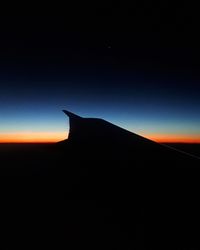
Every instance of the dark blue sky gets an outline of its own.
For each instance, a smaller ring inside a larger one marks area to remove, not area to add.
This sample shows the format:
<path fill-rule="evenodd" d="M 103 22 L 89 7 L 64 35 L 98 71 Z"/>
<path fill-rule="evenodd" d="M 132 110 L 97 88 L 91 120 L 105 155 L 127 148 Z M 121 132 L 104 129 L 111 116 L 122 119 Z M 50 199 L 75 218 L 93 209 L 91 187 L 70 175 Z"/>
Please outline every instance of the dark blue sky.
<path fill-rule="evenodd" d="M 67 127 L 66 119 L 62 113 L 61 109 L 67 109 L 87 117 L 101 117 L 133 131 L 145 135 L 151 134 L 182 135 L 200 138 L 200 88 L 199 59 L 200 51 L 194 24 L 190 19 L 192 12 L 180 6 L 175 8 L 168 23 L 163 17 L 169 11 L 163 7 L 158 6 L 157 10 L 149 5 L 138 12 L 134 9 L 114 7 L 102 8 L 96 8 L 91 12 L 84 12 L 84 15 L 78 15 L 80 21 L 72 21 L 69 16 L 11 16 L 3 17 L 5 24 L 1 30 L 0 45 L 0 134 L 28 131 L 33 132 L 65 132 Z"/>

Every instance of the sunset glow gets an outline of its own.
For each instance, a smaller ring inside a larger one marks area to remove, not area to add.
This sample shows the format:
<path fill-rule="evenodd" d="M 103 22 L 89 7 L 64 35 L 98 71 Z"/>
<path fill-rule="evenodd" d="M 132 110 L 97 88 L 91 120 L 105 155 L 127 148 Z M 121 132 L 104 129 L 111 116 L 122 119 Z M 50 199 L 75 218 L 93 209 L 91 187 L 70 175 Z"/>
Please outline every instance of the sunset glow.
<path fill-rule="evenodd" d="M 0 133 L 0 143 L 53 143 L 66 139 L 68 136 L 68 132 L 29 132 L 27 131 L 25 132 L 2 133 Z M 145 134 L 141 135 L 156 142 L 161 143 L 200 143 L 200 135 L 185 135 L 177 134 L 179 135 L 171 134 Z"/>
<path fill-rule="evenodd" d="M 57 142 L 63 140 L 67 138 L 67 132 L 17 132 L 13 133 L 0 133 L 0 143 L 52 143 Z"/>
<path fill-rule="evenodd" d="M 170 134 L 147 134 L 144 136 L 159 143 L 200 143 L 200 135 L 192 135 Z"/>

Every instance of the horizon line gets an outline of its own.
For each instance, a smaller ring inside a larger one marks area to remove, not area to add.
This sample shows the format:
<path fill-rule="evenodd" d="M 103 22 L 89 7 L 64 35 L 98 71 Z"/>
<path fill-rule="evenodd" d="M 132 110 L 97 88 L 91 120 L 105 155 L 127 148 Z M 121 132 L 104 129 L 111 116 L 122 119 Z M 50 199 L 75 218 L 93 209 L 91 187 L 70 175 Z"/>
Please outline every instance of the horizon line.
<path fill-rule="evenodd" d="M 22 132 L 0 133 L 0 143 L 51 143 L 55 143 L 64 140 L 68 138 L 68 132 L 63 132 L 65 131 L 59 132 L 52 131 L 44 132 L 35 132 L 26 131 Z M 153 133 L 155 134 L 147 133 L 141 133 L 137 135 L 139 135 L 144 137 L 150 140 L 152 140 L 158 143 L 178 143 L 199 144 L 200 142 L 200 135 L 195 135 L 171 134 L 164 134 L 157 133 L 159 134 Z"/>
<path fill-rule="evenodd" d="M 0 141 L 0 144 L 55 144 L 61 141 Z M 188 141 L 190 142 L 186 141 L 161 141 L 163 142 L 159 141 L 155 141 L 154 139 L 154 142 L 162 144 L 200 144 L 200 141 Z"/>

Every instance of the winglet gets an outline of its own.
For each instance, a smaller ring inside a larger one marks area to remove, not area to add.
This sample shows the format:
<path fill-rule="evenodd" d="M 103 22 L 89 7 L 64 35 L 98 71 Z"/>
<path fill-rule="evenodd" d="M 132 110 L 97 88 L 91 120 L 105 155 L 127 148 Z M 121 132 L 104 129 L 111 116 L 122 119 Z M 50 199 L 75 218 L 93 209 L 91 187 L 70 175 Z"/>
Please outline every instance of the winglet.
<path fill-rule="evenodd" d="M 83 118 L 71 112 L 66 110 L 62 110 L 68 117 L 73 119 L 73 118 L 77 119 L 78 117 L 78 119 Z"/>

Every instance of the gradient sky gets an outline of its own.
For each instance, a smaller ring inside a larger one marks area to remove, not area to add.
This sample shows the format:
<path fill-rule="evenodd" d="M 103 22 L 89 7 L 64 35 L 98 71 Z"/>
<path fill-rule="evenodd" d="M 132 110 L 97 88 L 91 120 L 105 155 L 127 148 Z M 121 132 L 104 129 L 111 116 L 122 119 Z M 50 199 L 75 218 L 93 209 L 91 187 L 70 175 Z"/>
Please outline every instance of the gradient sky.
<path fill-rule="evenodd" d="M 87 16 L 84 12 L 82 22 L 69 22 L 71 16 L 36 16 L 4 17 L 4 26 L 1 32 L 0 45 L 0 142 L 7 142 L 58 141 L 66 138 L 68 131 L 68 119 L 60 110 L 67 109 L 85 117 L 100 117 L 141 135 L 160 141 L 200 142 L 200 102 L 199 45 L 194 28 L 193 23 L 188 23 L 190 12 L 180 12 L 179 7 L 175 9 L 169 23 L 162 18 L 162 10 L 164 15 L 168 11 L 160 7 L 157 12 L 150 5 L 147 10 L 151 17 L 147 18 L 145 10 L 138 13 L 133 7 L 134 14 L 127 8 L 121 9 L 121 5 L 107 8 L 97 8 Z M 159 19 L 154 19 L 156 14 Z"/>

